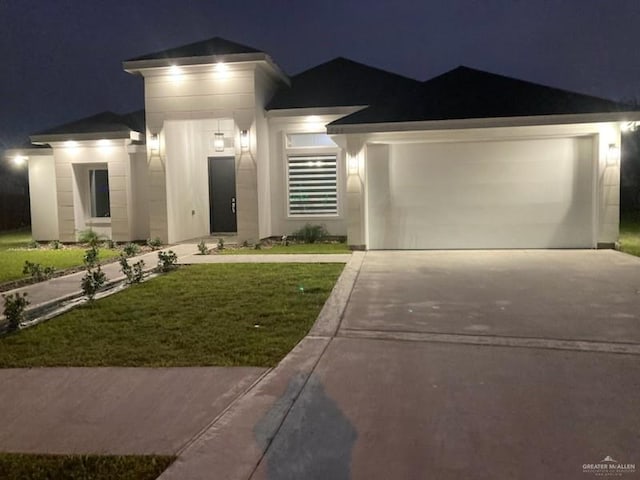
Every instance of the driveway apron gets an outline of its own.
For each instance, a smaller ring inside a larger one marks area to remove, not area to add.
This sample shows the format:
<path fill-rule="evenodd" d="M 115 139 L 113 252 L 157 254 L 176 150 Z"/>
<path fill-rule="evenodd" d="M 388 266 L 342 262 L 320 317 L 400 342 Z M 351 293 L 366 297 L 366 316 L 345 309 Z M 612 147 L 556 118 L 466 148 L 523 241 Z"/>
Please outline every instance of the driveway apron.
<path fill-rule="evenodd" d="M 611 469 L 629 466 L 621 478 L 639 478 L 630 468 L 640 464 L 640 358 L 639 354 L 640 260 L 614 251 L 455 251 L 451 252 L 370 252 L 366 255 L 340 325 L 250 478 L 271 480 L 292 479 L 583 479 L 594 478 L 593 464 Z"/>

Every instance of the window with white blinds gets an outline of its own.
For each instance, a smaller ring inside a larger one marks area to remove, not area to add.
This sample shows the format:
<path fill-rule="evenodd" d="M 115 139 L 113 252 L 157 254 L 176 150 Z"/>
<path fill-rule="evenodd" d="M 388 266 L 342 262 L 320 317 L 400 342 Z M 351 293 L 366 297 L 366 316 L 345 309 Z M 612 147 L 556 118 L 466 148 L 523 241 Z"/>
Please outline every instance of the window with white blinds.
<path fill-rule="evenodd" d="M 288 159 L 289 214 L 291 216 L 328 215 L 337 215 L 338 211 L 337 200 L 337 155 L 290 155 Z"/>

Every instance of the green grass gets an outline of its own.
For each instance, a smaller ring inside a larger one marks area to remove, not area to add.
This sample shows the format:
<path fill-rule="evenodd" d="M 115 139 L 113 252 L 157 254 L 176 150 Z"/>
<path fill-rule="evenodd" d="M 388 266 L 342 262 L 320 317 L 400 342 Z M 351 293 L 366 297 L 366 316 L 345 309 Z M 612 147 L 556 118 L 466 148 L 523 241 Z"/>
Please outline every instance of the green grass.
<path fill-rule="evenodd" d="M 637 256 L 640 256 L 640 212 L 630 212 L 622 215 L 620 221 L 620 232 L 619 239 L 621 251 Z"/>
<path fill-rule="evenodd" d="M 174 457 L 164 456 L 111 456 L 89 455 L 49 455 L 0 453 L 0 479 L 39 480 L 154 480 L 173 462 Z"/>
<path fill-rule="evenodd" d="M 44 249 L 26 249 L 27 244 L 31 241 L 31 235 L 29 231 L 20 231 L 4 232 L 0 234 L 0 283 L 28 277 L 22 273 L 25 261 L 40 264 L 44 267 L 51 266 L 57 270 L 61 270 L 82 265 L 85 249 L 80 247 L 66 248 L 58 250 Z M 100 261 L 118 256 L 119 251 L 100 248 Z"/>
<path fill-rule="evenodd" d="M 343 264 L 209 264 L 188 266 L 97 301 L 92 305 L 85 305 L 40 325 L 0 338 L 0 367 L 77 366 L 197 366 L 201 365 L 240 366 L 274 366 L 304 337 L 315 320 L 343 268 Z"/>
<path fill-rule="evenodd" d="M 345 243 L 315 243 L 311 244 L 292 244 L 288 246 L 276 245 L 259 249 L 258 250 L 251 248 L 228 249 L 221 252 L 224 254 L 238 254 L 242 255 L 265 254 L 347 254 L 351 252 Z"/>

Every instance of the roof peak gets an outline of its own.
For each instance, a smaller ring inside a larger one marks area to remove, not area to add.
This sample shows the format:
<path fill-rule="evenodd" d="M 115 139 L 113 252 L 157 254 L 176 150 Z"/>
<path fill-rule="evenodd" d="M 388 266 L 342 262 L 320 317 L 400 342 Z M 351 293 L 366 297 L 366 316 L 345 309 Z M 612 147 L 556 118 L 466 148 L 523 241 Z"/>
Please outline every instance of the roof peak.
<path fill-rule="evenodd" d="M 221 55 L 228 55 L 254 53 L 265 53 L 262 51 L 250 46 L 226 39 L 220 36 L 216 36 L 210 38 L 193 42 L 176 47 L 161 50 L 139 56 L 126 60 L 126 62 L 131 62 L 145 60 L 184 58 L 199 57 Z"/>

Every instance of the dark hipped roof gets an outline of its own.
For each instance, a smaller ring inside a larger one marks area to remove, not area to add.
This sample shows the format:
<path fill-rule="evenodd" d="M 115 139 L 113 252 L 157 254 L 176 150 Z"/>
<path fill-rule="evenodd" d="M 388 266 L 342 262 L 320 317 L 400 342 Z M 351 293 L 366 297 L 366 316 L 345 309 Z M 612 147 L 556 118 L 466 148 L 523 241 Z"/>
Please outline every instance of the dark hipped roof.
<path fill-rule="evenodd" d="M 129 59 L 125 62 L 131 62 L 145 60 L 150 60 L 174 58 L 181 58 L 202 57 L 218 55 L 228 55 L 248 53 L 264 53 L 255 48 L 237 43 L 218 37 L 214 37 L 209 39 L 189 44 L 152 53 Z"/>
<path fill-rule="evenodd" d="M 115 133 L 121 132 L 125 133 L 131 131 L 144 132 L 145 128 L 145 123 L 144 110 L 137 111 L 122 115 L 107 111 L 75 121 L 58 126 L 36 133 L 31 137 L 43 137 L 57 135 Z"/>
<path fill-rule="evenodd" d="M 606 113 L 610 112 L 633 111 L 635 107 L 600 98 L 533 83 L 466 67 L 461 66 L 425 82 L 417 89 L 407 94 L 395 97 L 332 122 L 331 125 L 339 125 L 467 119 L 573 114 Z"/>
<path fill-rule="evenodd" d="M 354 106 L 361 106 L 370 105 L 389 95 L 395 96 L 413 89 L 420 85 L 418 81 L 344 58 L 339 57 L 330 61 L 309 69 L 291 77 L 291 86 L 284 86 L 280 88 L 267 106 L 267 110 L 319 107 Z"/>

